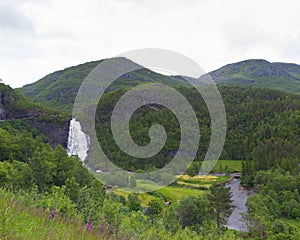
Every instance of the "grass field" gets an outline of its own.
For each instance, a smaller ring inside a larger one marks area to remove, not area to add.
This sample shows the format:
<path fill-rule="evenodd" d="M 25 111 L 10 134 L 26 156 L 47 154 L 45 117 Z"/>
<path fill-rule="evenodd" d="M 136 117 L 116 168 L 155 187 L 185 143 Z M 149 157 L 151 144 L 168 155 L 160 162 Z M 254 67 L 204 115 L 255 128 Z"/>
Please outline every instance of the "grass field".
<path fill-rule="evenodd" d="M 202 190 L 191 188 L 179 186 L 168 186 L 158 190 L 158 193 L 161 193 L 163 197 L 164 196 L 167 201 L 178 201 L 187 196 L 199 196 L 204 194 L 205 192 L 206 191 Z"/>
<path fill-rule="evenodd" d="M 138 187 L 136 188 L 137 192 L 142 191 L 148 190 L 152 190 L 152 192 L 141 193 L 137 196 L 141 202 L 142 206 L 147 206 L 150 201 L 154 199 L 163 199 L 167 201 L 178 201 L 187 196 L 200 196 L 204 194 L 213 182 L 220 183 L 227 181 L 231 177 L 227 176 L 214 176 L 210 175 L 204 176 L 196 176 L 191 178 L 187 175 L 182 175 L 177 177 L 178 178 L 176 182 L 170 185 L 155 191 L 156 188 L 152 181 L 138 180 L 137 178 Z M 242 168 L 242 160 L 219 160 L 213 170 L 216 173 L 223 173 L 227 171 L 232 172 L 241 172 Z M 111 191 L 126 198 L 127 198 L 132 189 L 123 189 L 115 188 L 109 191 Z"/>
<path fill-rule="evenodd" d="M 179 175 L 177 182 L 181 182 L 188 183 L 196 184 L 199 188 L 200 187 L 204 185 L 209 185 L 209 186 L 213 183 L 219 183 L 227 181 L 230 177 L 228 176 L 214 176 L 210 175 L 204 176 L 196 176 L 192 177 L 192 178 L 187 175 L 181 175 L 180 177 Z"/>
<path fill-rule="evenodd" d="M 158 198 L 158 196 L 155 196 L 148 193 L 140 193 L 139 195 L 138 193 L 138 198 L 141 202 L 141 205 L 145 207 L 146 206 L 147 206 L 150 201 Z M 116 194 L 124 197 L 127 198 L 130 193 L 128 192 L 121 189 L 116 188 L 111 191 L 114 192 Z"/>
<path fill-rule="evenodd" d="M 229 169 L 230 172 L 241 172 L 242 168 L 242 161 L 240 160 L 219 160 L 215 166 L 214 168 L 214 172 L 218 172 L 218 173 L 227 171 L 226 170 L 226 168 Z"/>
<path fill-rule="evenodd" d="M 177 181 L 171 185 L 167 186 L 155 191 L 146 193 L 141 193 L 137 196 L 141 202 L 142 206 L 147 206 L 150 201 L 156 199 L 162 199 L 166 201 L 175 202 L 173 201 L 178 201 L 187 196 L 200 196 L 206 193 L 211 184 L 215 182 L 220 183 L 225 181 L 229 179 L 229 176 L 196 176 L 191 178 L 187 175 L 178 176 Z M 139 186 L 137 190 L 150 189 L 155 189 L 154 185 L 149 181 L 141 180 L 137 180 Z M 129 189 L 124 188 L 123 190 L 118 188 L 115 188 L 111 191 L 126 198 L 128 197 L 129 193 Z"/>

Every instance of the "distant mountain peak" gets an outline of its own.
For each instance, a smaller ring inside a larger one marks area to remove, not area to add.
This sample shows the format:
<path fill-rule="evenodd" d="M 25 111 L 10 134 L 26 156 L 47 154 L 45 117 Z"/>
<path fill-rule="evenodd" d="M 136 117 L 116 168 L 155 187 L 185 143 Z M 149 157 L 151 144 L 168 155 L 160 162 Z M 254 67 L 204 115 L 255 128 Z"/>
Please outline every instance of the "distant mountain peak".
<path fill-rule="evenodd" d="M 226 65 L 212 72 L 208 73 L 218 85 L 234 85 L 251 86 L 255 86 L 286 91 L 287 92 L 296 93 L 300 93 L 300 66 L 296 64 L 280 63 L 273 63 L 263 59 L 250 59 Z"/>

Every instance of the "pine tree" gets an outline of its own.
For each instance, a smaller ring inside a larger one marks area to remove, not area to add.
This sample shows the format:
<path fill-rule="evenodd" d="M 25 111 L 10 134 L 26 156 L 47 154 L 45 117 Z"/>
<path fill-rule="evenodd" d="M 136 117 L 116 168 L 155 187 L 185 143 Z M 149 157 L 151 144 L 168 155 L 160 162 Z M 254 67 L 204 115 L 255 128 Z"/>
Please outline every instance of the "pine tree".
<path fill-rule="evenodd" d="M 222 224 L 226 224 L 228 217 L 231 215 L 232 211 L 232 207 L 231 203 L 232 203 L 231 197 L 232 195 L 230 191 L 230 188 L 226 188 L 222 185 L 214 183 L 210 188 L 210 192 L 208 197 L 211 203 L 214 210 L 214 214 L 217 224 L 219 230 Z"/>

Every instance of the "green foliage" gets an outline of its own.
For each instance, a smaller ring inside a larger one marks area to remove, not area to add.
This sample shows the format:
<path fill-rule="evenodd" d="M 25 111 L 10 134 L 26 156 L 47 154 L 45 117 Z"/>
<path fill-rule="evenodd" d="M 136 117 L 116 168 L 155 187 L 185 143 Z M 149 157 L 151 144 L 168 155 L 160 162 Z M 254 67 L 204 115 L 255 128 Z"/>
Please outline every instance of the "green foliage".
<path fill-rule="evenodd" d="M 225 188 L 223 185 L 215 183 L 210 188 L 210 193 L 208 196 L 208 198 L 211 204 L 214 211 L 213 210 L 213 215 L 215 220 L 217 224 L 219 230 L 222 224 L 226 224 L 227 220 L 227 218 L 231 215 L 233 206 L 232 208 L 231 202 L 232 204 L 230 188 Z"/>
<path fill-rule="evenodd" d="M 218 160 L 213 170 L 213 172 L 218 173 L 228 173 L 241 172 L 242 170 L 242 164 L 243 160 L 226 160 L 220 159 L 222 160 Z"/>
<path fill-rule="evenodd" d="M 163 209 L 163 203 L 161 201 L 157 200 L 151 200 L 148 205 L 148 209 L 146 213 L 150 218 L 153 221 L 157 220 L 162 213 Z"/>
<path fill-rule="evenodd" d="M 192 163 L 190 167 L 188 168 L 186 172 L 187 172 L 187 174 L 191 177 L 193 177 L 199 174 L 199 164 L 197 163 Z"/>
<path fill-rule="evenodd" d="M 112 201 L 113 200 L 109 198 L 104 200 L 102 211 L 103 212 L 103 216 L 105 220 L 106 230 L 107 234 L 111 235 L 116 233 L 121 223 L 121 218 L 122 214 L 120 214 L 122 210 L 122 204 L 118 202 Z"/>
<path fill-rule="evenodd" d="M 300 215 L 300 200 L 299 189 L 300 175 L 292 175 L 287 172 L 285 172 L 281 169 L 275 169 L 277 170 L 260 171 L 255 175 L 254 183 L 258 186 L 259 192 L 248 199 L 247 204 L 249 212 L 246 216 L 246 218 L 250 230 L 253 235 L 261 238 L 280 239 L 296 239 L 300 232 L 300 231 L 292 228 L 295 228 L 286 221 L 286 219 L 299 219 Z"/>
<path fill-rule="evenodd" d="M 78 198 L 80 189 L 80 187 L 79 183 L 77 183 L 74 176 L 70 178 L 68 178 L 65 182 L 65 194 L 74 202 L 78 202 Z"/>
<path fill-rule="evenodd" d="M 138 195 L 136 194 L 132 194 L 128 196 L 127 200 L 127 204 L 129 211 L 138 211 L 142 209 L 141 206 L 141 202 L 138 198 Z"/>
<path fill-rule="evenodd" d="M 41 192 L 48 190 L 52 183 L 54 179 L 54 175 L 53 174 L 55 170 L 55 166 L 53 162 L 51 161 L 53 158 L 53 152 L 48 150 L 51 150 L 45 146 L 46 147 L 38 148 L 34 151 L 33 157 L 29 160 L 29 165 L 33 172 L 33 176 L 38 187 Z"/>
<path fill-rule="evenodd" d="M 81 218 L 86 219 L 87 212 L 92 210 L 96 212 L 101 208 L 105 195 L 104 187 L 83 165 L 81 161 L 76 157 L 68 157 L 67 153 L 61 146 L 57 146 L 54 150 L 49 144 L 43 143 L 40 138 L 35 139 L 28 133 L 15 136 L 0 128 L 0 133 L 3 138 L 2 146 L 4 151 L 0 152 L 0 160 L 5 159 L 5 161 L 0 161 L 0 186 L 11 189 L 15 192 L 25 190 L 35 197 L 30 197 L 26 194 L 22 198 L 27 204 L 45 209 L 49 211 L 55 206 L 58 212 L 70 217 L 78 215 L 77 211 L 80 211 Z"/>
<path fill-rule="evenodd" d="M 4 162 L 0 162 L 0 186 L 3 186 L 15 189 L 15 190 L 26 189 L 26 190 L 30 189 L 34 186 L 34 182 L 33 175 L 32 171 L 27 164 L 21 162 L 15 161 L 12 162 L 12 163 L 5 161 Z"/>
<path fill-rule="evenodd" d="M 212 208 L 211 208 L 209 203 L 206 198 L 201 198 L 192 196 L 188 196 L 180 201 L 177 206 L 176 210 L 180 224 L 182 228 L 190 227 L 192 229 L 196 231 L 201 231 L 203 226 L 208 222 L 212 213 Z"/>
<path fill-rule="evenodd" d="M 242 161 L 242 172 L 241 181 L 242 185 L 247 186 L 252 186 L 253 184 L 254 174 L 254 170 L 253 161 L 249 160 L 246 160 Z"/>

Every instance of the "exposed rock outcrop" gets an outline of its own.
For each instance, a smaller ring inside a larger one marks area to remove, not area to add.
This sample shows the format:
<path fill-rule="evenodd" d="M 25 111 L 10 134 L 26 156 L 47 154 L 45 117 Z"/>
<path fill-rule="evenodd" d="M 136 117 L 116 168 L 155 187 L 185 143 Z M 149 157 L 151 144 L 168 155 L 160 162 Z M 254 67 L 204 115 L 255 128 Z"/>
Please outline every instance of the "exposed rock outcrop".
<path fill-rule="evenodd" d="M 14 90 L 8 86 L 0 83 L 0 122 L 13 122 L 17 120 L 22 122 L 21 126 L 22 125 L 26 125 L 30 129 L 34 129 L 38 130 L 39 134 L 49 141 L 50 145 L 54 147 L 59 144 L 66 148 L 67 146 L 68 135 L 69 127 L 69 120 L 70 120 L 67 116 L 61 117 L 61 113 L 55 112 L 52 110 L 48 111 L 38 105 L 33 104 L 30 100 L 21 95 Z M 16 126 L 13 123 L 12 126 Z"/>

